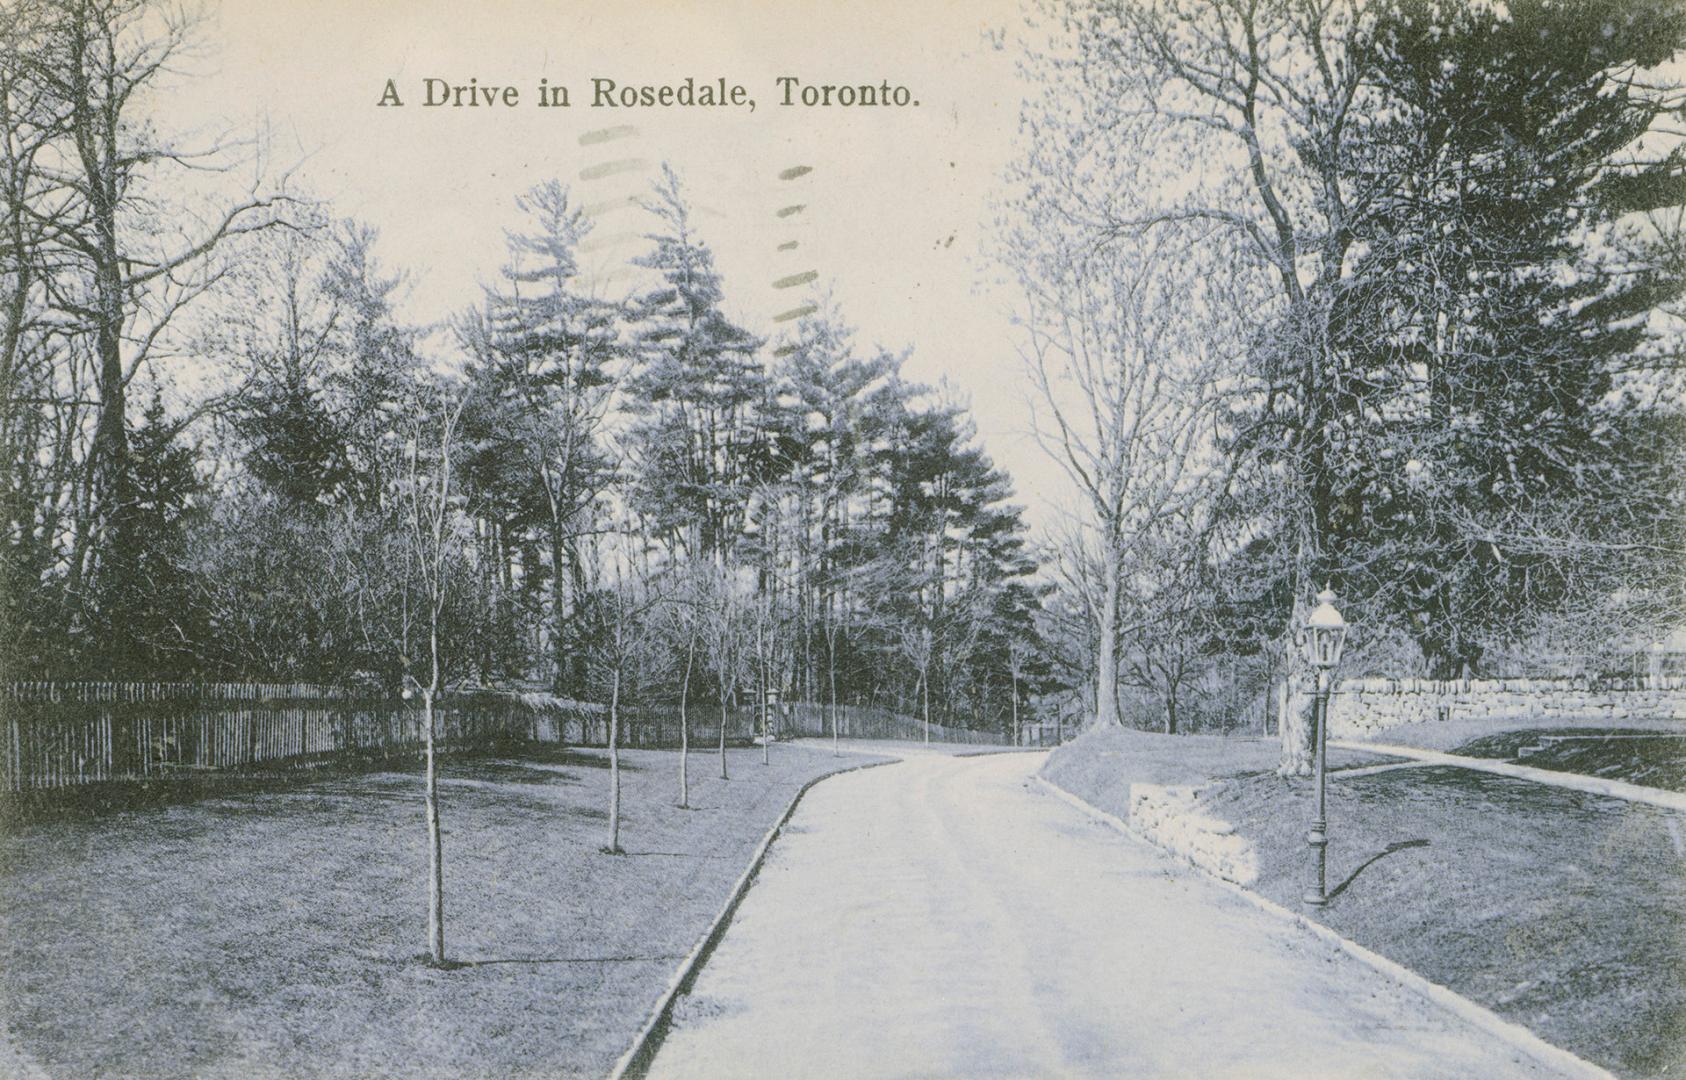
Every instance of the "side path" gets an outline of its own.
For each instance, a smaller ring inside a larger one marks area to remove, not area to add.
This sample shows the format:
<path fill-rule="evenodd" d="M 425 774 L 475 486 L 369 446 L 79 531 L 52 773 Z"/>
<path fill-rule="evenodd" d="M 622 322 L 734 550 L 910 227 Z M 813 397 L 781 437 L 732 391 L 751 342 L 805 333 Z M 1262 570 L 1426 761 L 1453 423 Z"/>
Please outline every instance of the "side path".
<path fill-rule="evenodd" d="M 649 1074 L 658 1077 L 1116 1077 L 1493 1077 L 1555 1074 L 1347 956 L 1106 828 L 1030 784 L 1043 754 L 982 757 L 925 756 L 823 782 L 807 795 L 675 1018 Z"/>

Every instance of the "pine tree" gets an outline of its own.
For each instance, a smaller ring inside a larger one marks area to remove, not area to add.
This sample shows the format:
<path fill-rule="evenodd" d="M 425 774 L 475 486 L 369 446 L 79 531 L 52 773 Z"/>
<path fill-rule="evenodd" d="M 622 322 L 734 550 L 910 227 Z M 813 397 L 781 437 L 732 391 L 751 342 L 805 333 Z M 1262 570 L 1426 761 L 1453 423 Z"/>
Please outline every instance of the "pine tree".
<path fill-rule="evenodd" d="M 761 342 L 723 313 L 723 285 L 707 244 L 697 235 L 678 176 L 666 166 L 647 206 L 659 229 L 649 237 L 654 248 L 634 262 L 659 274 L 660 282 L 634 299 L 628 314 L 638 362 L 626 386 L 633 421 L 628 437 L 634 460 L 631 500 L 653 534 L 693 556 L 723 560 L 742 528 L 759 438 L 754 412 L 766 399 L 766 374 L 755 354 Z"/>
<path fill-rule="evenodd" d="M 1626 71 L 1657 64 L 1686 40 L 1686 17 L 1677 6 L 1637 4 L 1618 11 L 1599 5 L 1522 2 L 1502 14 L 1491 8 L 1401 0 L 1384 8 L 1377 32 L 1377 86 L 1395 106 L 1349 167 L 1398 175 L 1401 184 L 1357 222 L 1353 281 L 1333 306 L 1331 502 L 1327 517 L 1332 557 L 1352 591 L 1370 599 L 1370 616 L 1396 622 L 1416 641 L 1433 673 L 1466 674 L 1478 664 L 1486 644 L 1574 599 L 1576 550 L 1592 554 L 1601 541 L 1628 539 L 1600 534 L 1598 505 L 1645 495 L 1623 480 L 1619 379 L 1649 339 L 1646 313 L 1686 287 L 1651 270 L 1610 266 L 1593 241 L 1624 215 L 1682 201 L 1680 153 L 1645 164 L 1629 155 L 1665 107 L 1663 99 L 1627 85 Z"/>
<path fill-rule="evenodd" d="M 516 203 L 527 219 L 527 230 L 509 233 L 509 261 L 498 284 L 488 291 L 483 313 L 465 320 L 460 333 L 474 358 L 470 371 L 473 394 L 463 429 L 473 448 L 463 464 L 477 513 L 504 531 L 531 531 L 548 560 L 550 642 L 554 689 L 561 694 L 578 689 L 587 673 L 570 620 L 583 584 L 578 538 L 592 528 L 594 505 L 611 480 L 612 466 L 599 439 L 615 382 L 611 367 L 619 355 L 615 307 L 578 290 L 576 251 L 590 224 L 559 182 L 537 186 Z M 501 553 L 487 563 L 508 562 Z"/>
<path fill-rule="evenodd" d="M 835 311 L 800 320 L 791 339 L 777 352 L 781 359 L 775 374 L 785 403 L 790 484 L 797 523 L 796 588 L 804 621 L 799 633 L 808 697 L 828 702 L 830 728 L 837 733 L 838 666 L 849 637 L 849 580 L 858 566 L 853 524 L 868 467 L 866 449 L 873 441 L 876 424 L 873 393 L 896 375 L 900 361 L 882 352 L 865 357 L 856 356 L 850 330 Z"/>
<path fill-rule="evenodd" d="M 1025 548 L 1019 508 L 1009 503 L 1011 484 L 974 442 L 975 431 L 963 408 L 950 402 L 918 406 L 903 397 L 900 416 L 871 452 L 881 501 L 870 523 L 878 539 L 870 543 L 871 577 L 875 584 L 871 619 L 880 629 L 881 649 L 908 665 L 911 686 L 904 699 L 909 708 L 936 722 L 969 723 L 955 689 L 971 682 L 986 688 L 990 681 L 977 675 L 992 658 L 977 649 L 994 627 L 992 612 L 1000 592 L 1035 570 Z"/>
<path fill-rule="evenodd" d="M 94 629 L 101 669 L 117 677 L 160 679 L 178 678 L 198 672 L 196 648 L 206 633 L 188 554 L 188 530 L 206 490 L 197 473 L 198 448 L 181 440 L 182 424 L 169 417 L 156 390 L 128 439 L 134 501 L 129 511 L 129 543 L 110 550 L 93 604 L 90 625 Z"/>

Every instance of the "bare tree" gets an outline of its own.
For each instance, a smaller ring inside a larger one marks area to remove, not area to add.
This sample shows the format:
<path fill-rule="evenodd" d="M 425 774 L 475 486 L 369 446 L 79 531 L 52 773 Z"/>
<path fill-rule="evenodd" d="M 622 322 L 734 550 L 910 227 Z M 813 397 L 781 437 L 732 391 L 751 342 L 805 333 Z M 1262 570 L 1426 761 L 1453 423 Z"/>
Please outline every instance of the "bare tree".
<path fill-rule="evenodd" d="M 129 621 L 100 627 L 97 591 L 109 583 L 128 584 L 138 579 L 127 403 L 131 385 L 168 346 L 177 315 L 215 283 L 224 266 L 220 250 L 231 237 L 273 224 L 284 196 L 261 194 L 258 181 L 233 201 L 199 188 L 199 179 L 224 188 L 231 169 L 251 159 L 234 139 L 192 147 L 157 120 L 150 107 L 178 75 L 196 43 L 197 20 L 177 5 L 143 0 L 17 0 L 0 13 L 0 334 L 0 492 L 8 550 L 0 568 L 22 624 L 5 628 L 20 641 L 41 632 L 82 637 L 113 662 L 124 657 Z"/>
<path fill-rule="evenodd" d="M 196 173 L 230 170 L 238 161 L 232 142 L 193 148 L 159 137 L 156 125 L 142 121 L 139 111 L 194 43 L 198 22 L 178 8 L 145 0 L 64 0 L 46 7 L 46 29 L 31 62 L 31 79 L 63 110 L 63 168 L 56 171 L 60 212 L 74 206 L 74 218 L 56 233 L 66 264 L 78 272 L 56 275 L 49 287 L 52 305 L 76 323 L 92 340 L 93 384 L 99 404 L 89 455 L 90 512 L 78 521 L 69 570 L 74 583 L 84 575 L 105 531 L 121 541 L 121 516 L 131 505 L 125 401 L 129 385 L 155 352 L 176 315 L 214 283 L 219 271 L 209 256 L 229 238 L 272 225 L 285 196 L 260 193 L 256 184 L 242 197 L 202 215 L 187 211 L 164 215 L 151 194 L 162 187 L 156 174 L 174 168 L 170 182 L 182 187 Z M 177 223 L 174 233 L 160 222 Z"/>
<path fill-rule="evenodd" d="M 874 581 L 883 577 L 883 569 L 879 564 L 857 565 L 845 559 L 833 559 L 823 576 L 823 601 L 820 607 L 820 624 L 826 650 L 827 701 L 834 756 L 840 755 L 838 676 L 839 649 L 848 634 L 886 628 L 886 621 L 878 617 L 878 608 L 872 604 L 857 604 L 857 593 L 872 593 L 876 588 Z"/>
<path fill-rule="evenodd" d="M 408 532 L 408 565 L 418 589 L 419 614 L 407 602 L 404 610 L 402 653 L 406 663 L 407 697 L 412 689 L 420 692 L 423 704 L 424 776 L 424 809 L 428 838 L 428 946 L 431 963 L 445 964 L 442 847 L 438 795 L 436 701 L 442 685 L 441 623 L 451 585 L 451 562 L 457 543 L 455 524 L 462 497 L 452 491 L 456 430 L 466 397 L 442 401 L 436 416 L 418 418 L 413 425 L 405 497 Z M 418 614 L 426 635 L 426 681 L 410 670 L 411 642 Z"/>
<path fill-rule="evenodd" d="M 77 506 L 75 450 L 87 398 L 83 365 L 73 362 L 54 328 L 47 293 L 55 259 L 52 236 L 75 226 L 78 210 L 65 185 L 45 163 L 68 128 L 68 114 L 37 77 L 32 57 L 47 41 L 49 5 L 42 0 L 20 0 L 0 20 L 0 230 L 0 538 L 0 592 L 22 599 L 40 581 L 39 567 L 53 563 L 66 509 Z M 0 604 L 6 617 L 0 633 L 17 646 L 7 651 L 7 662 L 25 649 L 27 614 Z"/>
<path fill-rule="evenodd" d="M 45 163 L 55 141 L 64 137 L 70 121 L 64 105 L 48 92 L 28 57 L 46 45 L 49 7 L 43 0 L 22 0 L 0 24 L 0 189 L 4 190 L 0 275 L 0 399 L 10 407 L 4 415 L 8 437 L 19 418 L 13 413 L 19 393 L 19 380 L 33 332 L 45 317 L 41 295 L 47 275 L 51 272 L 49 246 L 54 233 L 73 224 L 68 207 L 68 188 Z"/>
<path fill-rule="evenodd" d="M 607 741 L 610 765 L 610 775 L 607 841 L 602 850 L 608 854 L 622 854 L 619 839 L 621 819 L 621 776 L 620 771 L 621 707 L 628 679 L 642 661 L 651 638 L 658 630 L 656 621 L 649 616 L 665 599 L 652 590 L 647 582 L 627 578 L 625 567 L 616 557 L 613 586 L 600 595 L 606 624 L 595 651 L 598 670 L 607 677 L 609 698 Z"/>
<path fill-rule="evenodd" d="M 755 676 L 758 688 L 757 701 L 761 722 L 763 764 L 770 763 L 770 745 L 773 740 L 773 696 L 785 686 L 791 677 L 796 658 L 796 644 L 799 635 L 800 613 L 783 602 L 792 592 L 776 573 L 763 574 L 762 588 L 750 604 L 748 615 L 753 625 Z"/>
<path fill-rule="evenodd" d="M 1042 225 L 1049 211 L 1031 205 L 1026 227 L 1015 236 L 1009 250 L 1027 297 L 1024 359 L 1038 394 L 1032 411 L 1036 437 L 1077 486 L 1082 507 L 1067 538 L 1072 549 L 1066 563 L 1083 595 L 1095 641 L 1095 723 L 1101 726 L 1118 725 L 1119 638 L 1125 631 L 1126 562 L 1162 524 L 1207 494 L 1212 450 L 1210 420 L 1223 353 L 1213 323 L 1223 321 L 1227 296 L 1190 272 L 1191 255 L 1184 237 L 1169 229 L 1099 248 Z"/>
<path fill-rule="evenodd" d="M 1680 200 L 1643 176 L 1675 169 L 1638 141 L 1679 106 L 1678 87 L 1644 70 L 1678 46 L 1678 24 L 1611 24 L 1599 9 L 1546 4 L 1517 10 L 1287 0 L 1077 0 L 1043 7 L 1058 42 L 1028 64 L 1049 92 L 1025 111 L 1034 136 L 1021 177 L 1050 222 L 1100 247 L 1171 229 L 1233 252 L 1232 275 L 1258 279 L 1245 370 L 1222 430 L 1229 466 L 1247 500 L 1233 511 L 1229 556 L 1251 543 L 1270 554 L 1268 606 L 1290 686 L 1282 727 L 1284 773 L 1310 769 L 1309 680 L 1292 638 L 1310 594 L 1331 577 L 1346 583 L 1371 626 L 1385 616 L 1409 630 L 1431 668 L 1468 672 L 1492 634 L 1560 592 L 1557 565 L 1533 540 L 1588 535 L 1569 521 L 1515 520 L 1548 496 L 1642 505 L 1638 517 L 1658 518 L 1642 491 L 1611 500 L 1629 461 L 1598 474 L 1605 376 L 1634 362 L 1635 323 L 1654 323 L 1680 280 L 1649 259 L 1621 268 L 1582 239 L 1618 233 L 1617 215 Z M 1570 41 L 1583 25 L 1604 38 L 1599 49 L 1528 52 L 1555 35 Z M 1599 192 L 1612 174 L 1651 197 L 1607 200 Z M 1406 462 L 1435 465 L 1440 478 L 1414 484 Z M 1560 292 L 1535 289 L 1542 278 L 1569 284 Z M 1527 357 L 1528 379 L 1513 379 L 1517 357 Z M 1677 138 L 1645 139 L 1674 152 Z"/>
<path fill-rule="evenodd" d="M 1032 652 L 1033 647 L 1030 642 L 1016 635 L 1009 639 L 1008 649 L 1009 672 L 1011 680 L 1011 709 L 1012 741 L 1015 746 L 1022 744 L 1023 740 L 1019 706 L 1020 690 Z"/>
<path fill-rule="evenodd" d="M 756 597 L 751 606 L 751 617 L 754 629 L 755 649 L 756 710 L 760 720 L 763 766 L 770 764 L 770 751 L 771 737 L 769 711 L 770 691 L 770 667 L 769 656 L 776 627 L 776 601 L 771 593 L 765 591 Z"/>
<path fill-rule="evenodd" d="M 821 629 L 825 642 L 826 652 L 827 702 L 829 723 L 833 744 L 832 751 L 834 758 L 840 754 L 840 746 L 837 686 L 837 665 L 839 640 L 848 622 L 845 594 L 833 584 L 831 589 L 824 595 L 820 610 Z"/>
<path fill-rule="evenodd" d="M 677 571 L 680 577 L 676 593 L 667 599 L 665 624 L 670 640 L 683 654 L 680 682 L 679 711 L 680 747 L 678 770 L 680 808 L 689 808 L 689 759 L 690 745 L 688 707 L 692 679 L 694 675 L 704 616 L 701 592 L 694 562 L 684 562 Z"/>
<path fill-rule="evenodd" d="M 1245 387 L 1228 387 L 1253 413 L 1228 440 L 1232 464 L 1268 454 L 1289 466 L 1272 480 L 1279 496 L 1271 511 L 1288 525 L 1293 595 L 1309 595 L 1326 565 L 1319 538 L 1331 510 L 1327 414 L 1332 345 L 1331 301 L 1349 270 L 1355 223 L 1366 218 L 1402 178 L 1388 170 L 1352 171 L 1353 150 L 1372 120 L 1375 16 L 1358 0 L 1306 5 L 1289 0 L 1171 0 L 1147 5 L 1111 0 L 1079 0 L 1052 13 L 1057 47 L 1037 47 L 1029 68 L 1048 91 L 1026 109 L 1038 136 L 1023 167 L 1044 218 L 1094 248 L 1118 242 L 1153 248 L 1152 234 L 1169 229 L 1183 245 L 1194 235 L 1230 281 L 1253 291 L 1243 307 L 1253 325 L 1235 336 L 1238 343 L 1254 342 L 1258 328 L 1271 328 L 1255 359 L 1264 376 Z M 1309 705 L 1296 697 L 1283 730 L 1285 771 L 1309 769 Z M 1108 617 L 1103 580 L 1100 619 Z M 1299 609 L 1283 631 L 1291 637 Z"/>
<path fill-rule="evenodd" d="M 1155 696 L 1163 711 L 1163 731 L 1169 735 L 1178 732 L 1179 710 L 1184 691 L 1200 669 L 1199 662 L 1208 639 L 1210 592 L 1202 587 L 1207 565 L 1200 555 L 1204 545 L 1190 507 L 1164 518 L 1128 552 L 1124 593 L 1130 631 L 1124 651 L 1124 677 L 1128 683 Z"/>
<path fill-rule="evenodd" d="M 712 567 L 702 576 L 704 603 L 701 609 L 705 620 L 703 641 L 709 667 L 715 677 L 719 698 L 718 752 L 721 779 L 729 779 L 726 751 L 729 708 L 743 678 L 746 656 L 744 638 L 747 600 L 732 567 Z"/>

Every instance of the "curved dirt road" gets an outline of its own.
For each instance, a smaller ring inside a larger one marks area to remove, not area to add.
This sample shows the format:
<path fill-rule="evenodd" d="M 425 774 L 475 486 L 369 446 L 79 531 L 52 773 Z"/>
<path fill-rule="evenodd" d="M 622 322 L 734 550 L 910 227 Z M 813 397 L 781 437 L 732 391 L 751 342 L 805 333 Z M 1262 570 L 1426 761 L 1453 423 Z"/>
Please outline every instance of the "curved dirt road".
<path fill-rule="evenodd" d="M 657 1077 L 1441 1077 L 1454 1078 L 1554 1075 L 1508 1047 L 1305 933 L 1264 914 L 1198 875 L 1105 828 L 1030 784 L 1042 754 L 961 758 L 925 756 L 824 781 L 807 794 L 687 998 L 683 998 L 649 1075 Z"/>

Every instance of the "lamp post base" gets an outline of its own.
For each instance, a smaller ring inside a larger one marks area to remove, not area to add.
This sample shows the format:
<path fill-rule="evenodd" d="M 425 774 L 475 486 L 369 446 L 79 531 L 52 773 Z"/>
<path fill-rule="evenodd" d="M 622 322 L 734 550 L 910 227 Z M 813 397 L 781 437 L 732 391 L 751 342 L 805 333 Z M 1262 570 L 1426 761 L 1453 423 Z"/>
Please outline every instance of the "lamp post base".
<path fill-rule="evenodd" d="M 1321 907 L 1327 904 L 1328 898 L 1326 892 L 1326 852 L 1327 846 L 1326 821 L 1320 819 L 1315 821 L 1307 835 L 1307 842 L 1312 850 L 1313 876 L 1312 885 L 1303 893 L 1302 902 L 1308 905 Z"/>

